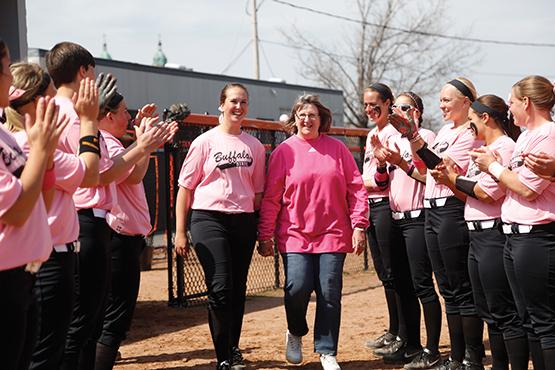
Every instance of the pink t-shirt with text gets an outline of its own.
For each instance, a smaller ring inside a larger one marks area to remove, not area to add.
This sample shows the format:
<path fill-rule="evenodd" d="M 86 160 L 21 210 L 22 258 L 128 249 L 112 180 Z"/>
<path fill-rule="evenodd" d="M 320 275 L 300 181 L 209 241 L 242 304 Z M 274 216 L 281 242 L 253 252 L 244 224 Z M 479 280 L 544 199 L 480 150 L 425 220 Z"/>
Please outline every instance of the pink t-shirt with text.
<path fill-rule="evenodd" d="M 371 144 L 371 136 L 377 134 L 383 146 L 389 147 L 389 139 L 399 134 L 397 130 L 389 123 L 380 130 L 376 126 L 369 132 L 366 141 L 366 146 L 363 167 L 363 173 L 362 175 L 364 179 L 373 181 L 376 171 L 378 163 L 377 159 L 373 156 L 373 147 Z M 373 191 L 369 193 L 369 198 L 382 198 L 388 196 L 388 189 L 380 191 Z"/>
<path fill-rule="evenodd" d="M 54 195 L 51 205 L 48 211 L 48 223 L 50 227 L 53 245 L 58 245 L 65 244 L 77 240 L 79 232 L 79 225 L 78 218 L 72 196 L 82 181 L 85 173 L 85 164 L 83 160 L 73 154 L 66 153 L 56 148 L 54 159 L 56 181 Z M 29 148 L 27 136 L 23 130 L 14 135 L 20 146 L 28 153 Z"/>
<path fill-rule="evenodd" d="M 27 220 L 22 226 L 18 227 L 0 222 L 0 272 L 25 265 L 30 262 L 38 260 L 43 261 L 47 260 L 52 250 L 52 244 L 45 206 L 40 194 Z M 17 201 L 22 191 L 22 185 L 19 179 L 13 173 L 25 161 L 25 154 L 19 146 L 13 136 L 0 125 L 0 148 L 1 152 L 0 169 L 0 217 L 4 216 Z"/>
<path fill-rule="evenodd" d="M 492 176 L 487 173 L 481 172 L 478 167 L 474 162 L 470 161 L 469 167 L 466 176 L 477 182 L 478 186 L 495 202 L 487 203 L 479 200 L 472 197 L 468 196 L 466 200 L 465 211 L 464 215 L 466 220 L 470 221 L 479 220 L 488 220 L 500 218 L 501 214 L 501 206 L 505 197 L 506 188 L 498 183 Z M 490 150 L 499 152 L 503 166 L 507 166 L 513 154 L 515 143 L 509 136 L 501 136 L 488 146 Z"/>
<path fill-rule="evenodd" d="M 555 156 L 555 123 L 549 122 L 535 129 L 524 131 L 519 137 L 516 143 L 512 159 L 509 164 L 510 169 L 517 174 L 521 183 L 539 195 L 532 201 L 527 200 L 515 192 L 507 189 L 505 200 L 502 206 L 502 221 L 509 223 L 516 223 L 530 225 L 546 224 L 555 221 L 555 183 L 540 177 L 523 165 L 522 153 L 536 153 L 544 152 L 551 156 Z"/>
<path fill-rule="evenodd" d="M 352 235 L 354 227 L 366 228 L 368 224 L 368 210 L 367 193 L 360 174 L 352 155 L 344 144 L 338 140 L 323 134 L 316 139 L 306 141 L 295 135 L 287 139 L 274 150 L 269 160 L 267 181 L 261 208 L 259 227 L 259 238 L 265 240 L 275 237 L 280 252 L 309 253 L 352 252 Z"/>
<path fill-rule="evenodd" d="M 262 193 L 264 186 L 265 158 L 265 149 L 259 140 L 243 131 L 240 135 L 225 134 L 218 126 L 202 134 L 193 141 L 182 166 L 178 182 L 180 186 L 194 191 L 192 209 L 201 210 L 210 210 L 228 213 L 242 213 L 254 211 L 254 201 L 256 193 Z"/>
<path fill-rule="evenodd" d="M 390 207 L 392 211 L 406 211 L 415 210 L 423 208 L 423 201 L 425 189 L 425 184 L 415 180 L 409 176 L 401 168 L 396 168 L 389 173 L 390 181 L 389 191 Z M 403 159 L 413 165 L 413 155 L 410 142 L 399 134 L 390 139 L 390 148 L 396 151 L 395 144 L 400 149 Z M 435 138 L 435 133 L 429 130 L 420 128 L 419 133 L 422 139 L 431 146 Z"/>
<path fill-rule="evenodd" d="M 147 235 L 151 230 L 150 215 L 143 183 L 142 182 L 135 184 L 126 183 L 127 176 L 133 171 L 131 170 L 125 177 L 120 179 L 117 183 L 116 189 L 118 202 L 106 216 L 107 223 L 113 230 L 121 234 L 128 235 Z M 114 136 L 106 131 L 102 131 L 110 156 L 113 157 L 123 152 L 125 149 L 120 141 Z"/>
<path fill-rule="evenodd" d="M 106 210 L 110 210 L 117 202 L 115 185 L 113 182 L 108 185 L 103 185 L 90 188 L 78 188 L 74 193 L 73 197 L 77 210 L 88 208 L 97 208 Z M 54 99 L 60 108 L 60 117 L 64 114 L 70 118 L 70 123 L 61 136 L 58 144 L 58 148 L 67 153 L 74 154 L 78 153 L 80 134 L 80 121 L 71 100 L 57 95 Z M 99 172 L 102 173 L 111 168 L 112 164 L 104 139 L 101 135 L 100 140 L 101 155 L 99 162 Z"/>
<path fill-rule="evenodd" d="M 443 126 L 438 133 L 433 144 L 429 149 L 433 151 L 437 156 L 443 157 L 447 156 L 454 161 L 458 168 L 460 174 L 466 174 L 469 162 L 469 151 L 474 148 L 480 146 L 482 142 L 475 140 L 473 132 L 469 127 L 461 128 L 455 128 L 453 122 Z M 432 199 L 453 196 L 454 194 L 447 186 L 437 183 L 428 171 L 426 180 L 425 199 Z"/>

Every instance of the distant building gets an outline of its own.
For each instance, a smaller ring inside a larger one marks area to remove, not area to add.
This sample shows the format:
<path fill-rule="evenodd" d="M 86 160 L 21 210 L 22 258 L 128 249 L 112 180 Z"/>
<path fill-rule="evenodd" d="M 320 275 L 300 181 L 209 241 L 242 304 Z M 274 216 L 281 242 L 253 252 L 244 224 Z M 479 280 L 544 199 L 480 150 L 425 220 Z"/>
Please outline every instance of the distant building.
<path fill-rule="evenodd" d="M 166 68 L 112 60 L 105 58 L 96 60 L 96 72 L 112 73 L 118 80 L 117 84 L 119 90 L 125 97 L 130 110 L 135 110 L 150 102 L 155 103 L 160 107 L 160 111 L 176 102 L 186 102 L 194 113 L 218 115 L 219 95 L 221 89 L 227 82 L 238 82 L 243 84 L 248 88 L 250 96 L 249 112 L 248 117 L 260 119 L 277 121 L 282 114 L 289 114 L 292 104 L 298 96 L 306 93 L 319 94 L 322 100 L 333 112 L 333 126 L 343 126 L 343 98 L 342 91 L 306 86 L 221 75 L 198 72 L 179 68 Z M 29 61 L 45 66 L 45 58 L 46 50 L 38 49 L 29 49 L 28 56 Z"/>
<path fill-rule="evenodd" d="M 162 49 L 162 43 L 160 39 L 158 43 L 158 48 L 153 58 L 153 62 L 152 65 L 155 66 L 159 67 L 163 67 L 165 66 L 167 62 L 167 58 L 165 54 Z"/>
<path fill-rule="evenodd" d="M 100 58 L 110 60 L 112 60 L 112 57 L 108 51 L 107 46 L 106 36 L 104 34 L 103 38 L 104 37 L 103 45 L 101 55 L 100 53 Z"/>

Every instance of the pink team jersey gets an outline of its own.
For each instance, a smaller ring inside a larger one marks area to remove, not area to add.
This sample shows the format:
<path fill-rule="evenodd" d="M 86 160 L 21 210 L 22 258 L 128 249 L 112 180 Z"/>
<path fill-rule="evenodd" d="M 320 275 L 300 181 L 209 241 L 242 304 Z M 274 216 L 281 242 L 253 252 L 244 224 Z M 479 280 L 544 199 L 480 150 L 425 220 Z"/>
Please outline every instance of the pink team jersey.
<path fill-rule="evenodd" d="M 77 240 L 79 232 L 79 223 L 72 196 L 82 181 L 85 173 L 85 166 L 84 161 L 75 155 L 66 153 L 56 148 L 54 159 L 56 182 L 54 196 L 48 214 L 48 223 L 50 227 L 53 245 L 66 244 Z M 27 136 L 23 130 L 14 135 L 20 146 L 28 153 L 29 148 Z"/>
<path fill-rule="evenodd" d="M 378 163 L 377 159 L 373 156 L 373 147 L 371 144 L 371 139 L 372 135 L 377 134 L 382 144 L 387 147 L 389 146 L 389 142 L 391 137 L 398 135 L 398 131 L 389 123 L 380 131 L 376 126 L 370 131 L 367 137 L 362 176 L 365 180 L 369 179 L 373 182 L 374 177 Z M 373 191 L 369 193 L 369 198 L 380 198 L 388 196 L 388 189 L 381 191 Z"/>
<path fill-rule="evenodd" d="M 108 185 L 99 186 L 90 188 L 78 188 L 73 195 L 73 199 L 77 210 L 88 208 L 97 208 L 106 210 L 110 210 L 117 202 L 115 184 L 113 182 Z M 59 141 L 58 148 L 66 153 L 75 154 L 78 152 L 80 133 L 80 121 L 71 100 L 57 95 L 54 99 L 60 108 L 60 116 L 64 114 L 70 118 L 70 122 L 68 126 L 62 134 Z M 101 135 L 100 142 L 101 154 L 99 162 L 99 172 L 102 173 L 108 170 L 112 165 L 105 141 Z"/>
<path fill-rule="evenodd" d="M 409 176 L 401 168 L 396 168 L 389 173 L 390 181 L 389 193 L 390 207 L 392 211 L 409 211 L 423 208 L 423 201 L 425 188 L 425 184 L 415 180 Z M 397 150 L 394 145 L 397 145 L 404 160 L 410 164 L 414 164 L 410 142 L 399 134 L 390 138 L 390 149 Z M 432 145 L 436 134 L 429 130 L 420 128 L 419 133 L 423 140 Z"/>
<path fill-rule="evenodd" d="M 480 171 L 478 167 L 474 162 L 470 161 L 466 176 L 477 182 L 478 186 L 495 202 L 487 203 L 479 200 L 472 197 L 468 196 L 466 200 L 465 211 L 465 220 L 469 221 L 482 220 L 489 220 L 501 217 L 501 206 L 504 200 L 505 194 L 505 188 L 498 183 L 491 175 Z M 514 141 L 509 136 L 501 136 L 488 146 L 490 150 L 498 152 L 501 158 L 502 163 L 505 167 L 510 161 L 515 145 Z"/>
<path fill-rule="evenodd" d="M 510 169 L 517 174 L 521 183 L 539 195 L 534 200 L 530 201 L 508 189 L 506 195 L 505 200 L 502 206 L 502 221 L 509 223 L 516 223 L 530 225 L 546 224 L 555 221 L 555 183 L 540 177 L 523 165 L 522 153 L 531 153 L 535 154 L 544 152 L 551 156 L 555 156 L 555 125 L 552 121 L 534 129 L 525 131 L 518 137 L 512 158 L 509 164 Z"/>
<path fill-rule="evenodd" d="M 121 234 L 128 235 L 146 235 L 152 230 L 148 205 L 142 180 L 139 184 L 126 184 L 126 180 L 132 170 L 125 175 L 125 177 L 120 179 L 117 183 L 116 189 L 118 202 L 106 216 L 107 223 L 113 230 Z M 116 156 L 126 150 L 118 139 L 108 132 L 103 130 L 102 133 L 105 140 L 111 158 Z"/>
<path fill-rule="evenodd" d="M 244 132 L 238 135 L 226 134 L 218 126 L 197 137 L 192 143 L 181 170 L 179 178 L 179 185 L 195 192 L 191 209 L 202 210 L 210 210 L 228 213 L 254 212 L 254 199 L 256 193 L 262 193 L 264 186 L 265 158 L 265 148 L 256 138 Z"/>
<path fill-rule="evenodd" d="M 476 140 L 472 131 L 469 127 L 465 128 L 454 128 L 454 123 L 450 123 L 443 126 L 438 133 L 433 144 L 429 149 L 433 151 L 437 155 L 441 157 L 448 157 L 453 160 L 459 169 L 459 174 L 466 174 L 469 162 L 469 151 L 474 148 L 480 146 L 482 142 Z M 429 172 L 426 179 L 425 198 L 432 199 L 452 196 L 455 194 L 446 186 L 441 184 L 437 184 Z"/>
<path fill-rule="evenodd" d="M 275 236 L 280 252 L 311 253 L 352 252 L 352 233 L 354 227 L 366 228 L 368 224 L 368 210 L 367 193 L 364 187 L 360 173 L 350 152 L 341 141 L 322 134 L 316 139 L 306 141 L 294 135 L 279 145 L 271 155 L 268 167 L 268 176 L 260 213 L 259 238 L 265 240 Z"/>
<path fill-rule="evenodd" d="M 45 261 L 49 256 L 52 250 L 52 244 L 45 206 L 41 194 L 38 199 L 25 223 L 21 227 L 17 227 L 0 222 L 0 272 L 25 265 L 33 261 Z M 18 173 L 25 161 L 25 154 L 11 134 L 0 125 L 0 150 L 1 154 L 0 167 L 0 219 L 13 206 L 18 199 L 22 191 L 22 185 L 19 179 L 13 173 Z"/>

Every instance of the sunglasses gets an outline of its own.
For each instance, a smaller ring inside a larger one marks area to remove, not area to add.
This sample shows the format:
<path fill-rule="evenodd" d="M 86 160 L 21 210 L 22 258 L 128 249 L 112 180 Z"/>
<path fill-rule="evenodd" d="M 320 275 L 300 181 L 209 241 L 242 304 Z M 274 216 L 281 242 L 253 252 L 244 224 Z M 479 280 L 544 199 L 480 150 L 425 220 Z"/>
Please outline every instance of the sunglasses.
<path fill-rule="evenodd" d="M 411 108 L 415 108 L 414 107 L 408 104 L 401 104 L 399 105 L 392 105 L 392 108 L 399 108 L 401 111 L 406 112 L 410 110 Z"/>

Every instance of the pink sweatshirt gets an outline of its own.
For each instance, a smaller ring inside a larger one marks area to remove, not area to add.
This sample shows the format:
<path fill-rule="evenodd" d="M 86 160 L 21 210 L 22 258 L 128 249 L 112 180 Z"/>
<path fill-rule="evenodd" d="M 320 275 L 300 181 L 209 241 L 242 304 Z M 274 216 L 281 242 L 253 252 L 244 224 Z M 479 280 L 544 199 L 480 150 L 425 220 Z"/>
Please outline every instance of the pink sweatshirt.
<path fill-rule="evenodd" d="M 262 193 L 264 187 L 265 149 L 259 140 L 243 131 L 239 136 L 225 133 L 217 126 L 196 138 L 192 143 L 181 170 L 178 182 L 180 186 L 194 191 L 192 209 L 201 210 L 210 210 L 228 213 L 249 213 L 254 211 L 254 201 L 256 193 Z"/>
<path fill-rule="evenodd" d="M 462 128 L 464 129 L 454 128 L 454 123 L 450 123 L 443 126 L 438 133 L 433 145 L 430 149 L 441 157 L 447 156 L 453 160 L 460 170 L 460 174 L 466 174 L 469 163 L 469 151 L 474 148 L 480 146 L 483 142 L 475 140 L 473 132 L 470 128 Z M 428 171 L 426 182 L 425 199 L 432 199 L 453 196 L 454 194 L 447 186 L 437 183 Z"/>
<path fill-rule="evenodd" d="M 389 191 L 390 207 L 392 211 L 409 211 L 423 208 L 423 201 L 425 188 L 425 184 L 415 180 L 409 176 L 401 168 L 397 168 L 389 173 L 390 181 Z M 397 150 L 394 145 L 397 145 L 404 160 L 410 164 L 414 164 L 412 151 L 410 142 L 399 134 L 390 139 L 390 149 Z M 420 128 L 419 133 L 422 138 L 428 145 L 432 145 L 436 134 L 429 130 Z"/>
<path fill-rule="evenodd" d="M 27 220 L 20 228 L 0 222 L 0 271 L 8 270 L 17 267 L 23 266 L 30 262 L 38 260 L 43 261 L 47 260 L 52 250 L 52 244 L 45 206 L 40 194 Z M 22 191 L 22 184 L 13 172 L 25 162 L 25 155 L 11 134 L 0 125 L 0 217 L 4 216 L 16 202 Z"/>
<path fill-rule="evenodd" d="M 77 240 L 79 232 L 79 225 L 78 218 L 72 196 L 82 181 L 85 173 L 85 162 L 75 155 L 66 153 L 56 148 L 54 159 L 56 182 L 54 196 L 48 214 L 48 221 L 52 238 L 53 245 L 57 245 L 66 244 Z M 14 135 L 20 146 L 27 152 L 29 151 L 28 139 L 25 131 L 20 131 Z"/>
<path fill-rule="evenodd" d="M 118 181 L 116 188 L 118 202 L 106 216 L 107 223 L 113 230 L 121 234 L 128 235 L 147 235 L 152 229 L 149 210 L 143 183 L 131 184 L 126 183 L 127 178 L 132 171 L 123 178 Z M 110 156 L 113 157 L 123 152 L 125 149 L 119 140 L 114 136 L 108 132 L 103 130 L 102 133 L 106 143 Z"/>
<path fill-rule="evenodd" d="M 534 225 L 550 223 L 555 221 L 555 183 L 540 177 L 523 165 L 522 153 L 536 153 L 544 152 L 551 156 L 555 156 L 555 123 L 551 122 L 543 125 L 533 130 L 524 131 L 519 137 L 516 143 L 513 156 L 510 162 L 510 167 L 512 171 L 518 174 L 518 179 L 526 186 L 539 195 L 534 200 L 530 201 L 510 190 L 507 190 L 505 200 L 502 206 L 502 221 L 509 223 L 518 223 L 528 225 Z"/>
<path fill-rule="evenodd" d="M 501 206 L 504 200 L 506 188 L 502 186 L 490 175 L 486 173 L 480 172 L 478 166 L 471 161 L 468 169 L 467 176 L 478 183 L 478 186 L 495 202 L 491 203 L 487 203 L 469 196 L 466 198 L 465 213 L 465 220 L 469 221 L 480 220 L 489 220 L 501 217 Z M 501 136 L 488 146 L 489 150 L 496 151 L 500 154 L 503 166 L 507 166 L 513 153 L 515 145 L 514 141 L 509 136 Z"/>
<path fill-rule="evenodd" d="M 363 179 L 374 179 L 374 177 L 378 163 L 377 159 L 373 156 L 373 147 L 371 144 L 371 136 L 377 134 L 383 146 L 389 147 L 389 139 L 399 134 L 397 130 L 389 123 L 380 130 L 376 126 L 369 132 L 367 137 L 363 168 Z M 380 198 L 388 196 L 388 189 L 380 191 L 373 191 L 369 193 L 369 198 Z"/>
<path fill-rule="evenodd" d="M 115 184 L 113 182 L 108 185 L 104 185 L 91 188 L 78 188 L 75 192 L 73 197 L 77 210 L 88 208 L 97 208 L 106 210 L 110 210 L 117 202 Z M 72 101 L 64 97 L 56 96 L 55 99 L 56 103 L 60 108 L 60 117 L 64 114 L 70 118 L 70 123 L 61 136 L 58 144 L 58 148 L 66 153 L 75 154 L 78 152 L 80 135 L 80 120 L 74 108 Z M 102 136 L 100 140 L 101 154 L 99 162 L 99 172 L 102 173 L 111 168 L 112 164 L 106 145 L 105 141 Z"/>
<path fill-rule="evenodd" d="M 360 173 L 350 152 L 342 142 L 326 135 L 321 135 L 313 140 L 306 141 L 294 135 L 283 142 L 274 150 L 270 158 L 266 185 L 260 213 L 259 232 L 259 239 L 266 240 L 275 236 L 280 253 L 296 252 L 308 253 L 352 252 L 352 233 L 354 227 L 366 228 L 368 224 L 368 214 L 367 193 L 364 187 Z"/>

